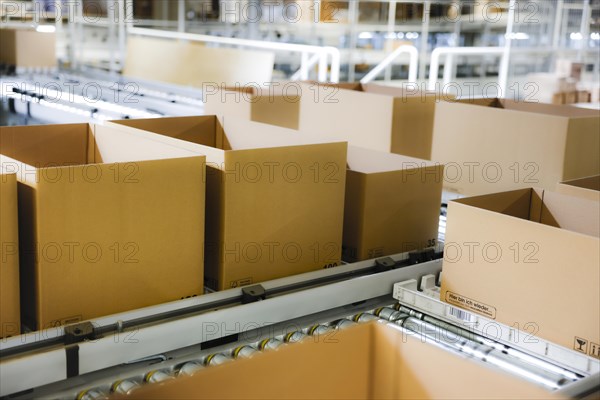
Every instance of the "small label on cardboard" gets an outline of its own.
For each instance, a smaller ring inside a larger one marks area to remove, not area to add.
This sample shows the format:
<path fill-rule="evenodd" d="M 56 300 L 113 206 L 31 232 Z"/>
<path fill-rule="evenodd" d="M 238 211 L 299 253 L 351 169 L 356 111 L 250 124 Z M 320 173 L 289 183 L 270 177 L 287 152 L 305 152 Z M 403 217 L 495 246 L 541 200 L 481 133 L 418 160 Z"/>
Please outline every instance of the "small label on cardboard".
<path fill-rule="evenodd" d="M 250 278 L 246 278 L 235 281 L 231 281 L 230 284 L 230 286 L 231 288 L 235 288 L 245 286 L 251 284 L 252 284 L 253 281 L 251 277 Z"/>
<path fill-rule="evenodd" d="M 483 303 L 449 291 L 446 294 L 446 302 L 455 305 L 464 309 L 467 309 L 492 319 L 496 319 L 496 308 L 492 306 Z"/>
<path fill-rule="evenodd" d="M 384 255 L 384 249 L 383 247 L 379 247 L 377 248 L 369 249 L 368 252 L 368 258 L 371 259 L 381 257 L 385 256 Z"/>
<path fill-rule="evenodd" d="M 82 317 L 81 315 L 77 315 L 77 316 L 68 317 L 51 321 L 48 325 L 47 328 L 54 327 L 63 326 L 72 324 L 77 323 L 82 321 Z"/>
<path fill-rule="evenodd" d="M 575 336 L 573 348 L 577 352 L 588 355 L 595 358 L 600 359 L 600 344 L 592 342 L 584 338 L 579 337 Z"/>

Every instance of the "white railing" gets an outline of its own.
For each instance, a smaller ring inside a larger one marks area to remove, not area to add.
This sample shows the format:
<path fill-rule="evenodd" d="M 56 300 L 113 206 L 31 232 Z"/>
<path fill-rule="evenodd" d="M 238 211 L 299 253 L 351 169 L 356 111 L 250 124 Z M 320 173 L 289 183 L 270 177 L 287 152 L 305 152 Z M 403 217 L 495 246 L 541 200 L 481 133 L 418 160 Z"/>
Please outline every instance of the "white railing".
<path fill-rule="evenodd" d="M 299 53 L 301 56 L 301 66 L 298 72 L 293 75 L 293 79 L 298 79 L 305 80 L 309 78 L 309 69 L 318 62 L 318 81 L 323 82 L 330 81 L 328 82 L 339 83 L 340 63 L 340 53 L 338 49 L 330 46 L 316 46 L 286 43 L 252 40 L 187 33 L 141 28 L 130 27 L 127 34 L 146 36 L 194 41 L 238 46 Z M 328 75 L 328 66 L 330 70 Z"/>
<path fill-rule="evenodd" d="M 431 52 L 428 90 L 432 91 L 436 89 L 436 84 L 438 80 L 439 69 L 441 56 L 446 55 L 500 55 L 504 56 L 506 51 L 504 47 L 438 47 Z M 443 87 L 444 87 L 452 80 L 452 71 L 454 67 L 454 57 L 448 59 L 444 66 Z M 502 70 L 500 74 L 502 76 Z"/>
<path fill-rule="evenodd" d="M 415 46 L 409 45 L 402 45 L 392 52 L 366 75 L 359 81 L 364 84 L 371 82 L 374 79 L 390 65 L 396 58 L 402 54 L 409 54 L 410 56 L 409 72 L 408 81 L 412 83 L 417 82 L 419 52 Z"/>

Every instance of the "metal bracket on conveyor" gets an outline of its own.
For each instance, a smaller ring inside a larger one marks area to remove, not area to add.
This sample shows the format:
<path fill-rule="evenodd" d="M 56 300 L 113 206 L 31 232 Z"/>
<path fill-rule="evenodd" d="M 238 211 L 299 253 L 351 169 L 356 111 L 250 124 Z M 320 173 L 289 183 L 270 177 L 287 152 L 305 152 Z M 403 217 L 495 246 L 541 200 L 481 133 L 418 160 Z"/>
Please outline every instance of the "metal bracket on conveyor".
<path fill-rule="evenodd" d="M 548 360 L 560 366 L 574 371 L 584 376 L 600 373 L 600 362 L 586 355 L 548 341 L 532 334 L 503 324 L 499 322 L 440 301 L 439 289 L 435 275 L 427 275 L 421 278 L 420 292 L 417 280 L 412 279 L 394 284 L 393 296 L 399 303 L 400 311 L 433 321 L 435 324 L 457 332 L 464 336 L 473 337 L 473 334 L 484 339 L 484 344 L 492 346 L 504 352 L 509 352 L 513 349 L 526 354 L 532 358 L 540 358 Z"/>
<path fill-rule="evenodd" d="M 78 343 L 88 340 L 94 340 L 100 337 L 95 330 L 95 329 L 91 322 L 85 322 L 64 327 L 64 340 L 66 356 L 66 363 L 67 377 L 70 378 L 79 375 L 79 348 Z"/>

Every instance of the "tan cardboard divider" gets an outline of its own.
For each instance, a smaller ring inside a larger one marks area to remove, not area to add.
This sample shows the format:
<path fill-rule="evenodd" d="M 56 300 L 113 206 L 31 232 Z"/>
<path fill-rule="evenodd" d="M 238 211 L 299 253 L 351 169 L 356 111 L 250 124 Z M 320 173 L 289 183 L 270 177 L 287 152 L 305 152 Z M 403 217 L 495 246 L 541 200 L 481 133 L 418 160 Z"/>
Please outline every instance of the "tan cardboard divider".
<path fill-rule="evenodd" d="M 251 87 L 247 88 L 233 88 L 223 89 L 217 84 L 205 85 L 204 94 L 205 102 L 204 111 L 206 115 L 227 116 L 294 129 L 299 129 L 300 105 L 300 96 L 296 86 L 289 83 L 279 84 L 274 82 L 272 87 L 264 88 Z M 287 93 L 287 88 L 290 88 L 290 93 Z"/>
<path fill-rule="evenodd" d="M 557 185 L 556 191 L 560 193 L 581 197 L 596 201 L 600 201 L 600 174 L 595 176 L 562 182 Z"/>
<path fill-rule="evenodd" d="M 202 88 L 205 83 L 220 85 L 243 85 L 253 82 L 263 83 L 271 81 L 274 63 L 274 53 L 262 51 L 207 47 L 197 42 L 193 42 L 133 36 L 128 39 L 127 48 L 127 56 L 123 75 L 127 77 L 166 82 L 176 84 Z"/>
<path fill-rule="evenodd" d="M 285 347 L 275 351 L 262 353 L 250 359 L 242 359 L 216 367 L 207 368 L 190 377 L 179 378 L 162 384 L 148 385 L 133 392 L 126 398 L 141 399 L 334 399 L 524 399 L 553 399 L 558 397 L 543 389 L 479 362 L 456 355 L 415 338 L 395 327 L 372 323 L 337 332 L 328 339 L 315 340 L 311 339 Z"/>
<path fill-rule="evenodd" d="M 432 159 L 446 164 L 445 188 L 463 195 L 478 195 L 535 186 L 553 190 L 558 182 L 600 174 L 600 155 L 597 150 L 600 146 L 600 116 L 598 112 L 574 107 L 512 101 L 500 99 L 480 99 L 472 101 L 448 102 L 438 104 L 436 110 Z"/>
<path fill-rule="evenodd" d="M 36 67 L 50 67 L 52 68 L 57 66 L 56 46 L 56 37 L 55 33 L 46 33 L 38 32 L 32 29 L 8 29 L 2 28 L 0 31 L 0 63 L 4 63 L 8 65 L 27 68 Z"/>
<path fill-rule="evenodd" d="M 227 117 L 222 127 L 215 116 L 198 117 L 113 121 L 110 125 L 125 132 L 134 132 L 207 156 L 206 244 L 206 284 L 218 290 L 236 287 L 338 265 L 340 265 L 347 144 L 343 143 L 317 143 L 277 127 Z"/>
<path fill-rule="evenodd" d="M 40 329 L 203 294 L 204 178 L 205 157 L 193 152 L 122 132 L 117 134 L 109 127 L 84 124 L 0 127 L 1 161 L 4 170 L 16 172 L 18 178 L 21 269 L 21 301 L 24 319 L 29 327 Z"/>
<path fill-rule="evenodd" d="M 15 174 L 3 174 L 0 167 L 0 338 L 17 335 L 21 333 L 20 314 L 19 285 L 19 251 L 18 228 L 18 214 L 17 183 Z"/>
<path fill-rule="evenodd" d="M 398 155 L 349 146 L 344 227 L 344 260 L 350 262 L 380 257 L 433 246 L 437 243 L 443 176 L 443 166 L 429 161 Z"/>
<path fill-rule="evenodd" d="M 600 245 L 600 208 L 597 201 L 530 188 L 451 201 L 448 208 L 441 299 L 459 307 L 465 308 L 571 349 L 599 358 L 600 350 L 595 344 L 600 343 Z M 578 337 L 589 345 L 584 349 L 579 349 Z"/>

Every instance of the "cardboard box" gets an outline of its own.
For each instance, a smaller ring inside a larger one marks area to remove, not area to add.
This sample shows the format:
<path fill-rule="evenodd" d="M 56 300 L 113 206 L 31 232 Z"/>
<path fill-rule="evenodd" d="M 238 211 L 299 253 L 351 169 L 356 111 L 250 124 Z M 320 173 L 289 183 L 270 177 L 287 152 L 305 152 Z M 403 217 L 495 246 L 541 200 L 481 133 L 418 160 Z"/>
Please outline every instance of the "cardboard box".
<path fill-rule="evenodd" d="M 160 384 L 148 385 L 133 392 L 126 398 L 141 399 L 372 399 L 544 399 L 558 398 L 550 392 L 486 364 L 450 352 L 405 333 L 395 326 L 372 323 L 340 331 L 331 337 L 315 341 L 310 339 L 270 352 L 264 352 L 250 359 L 241 359 L 215 367 L 207 368 L 190 377 L 183 377 Z"/>
<path fill-rule="evenodd" d="M 569 59 L 560 58 L 556 60 L 555 71 L 556 69 L 556 74 L 560 76 L 572 78 L 577 81 L 581 81 L 582 74 L 585 69 L 585 63 L 575 62 Z"/>
<path fill-rule="evenodd" d="M 274 53 L 262 51 L 208 47 L 196 42 L 182 41 L 133 36 L 128 39 L 127 48 L 127 56 L 123 75 L 127 77 L 203 88 L 204 83 L 223 85 L 244 85 L 251 82 L 257 82 L 262 83 L 271 81 L 274 63 Z"/>
<path fill-rule="evenodd" d="M 215 115 L 221 118 L 226 115 L 232 117 L 294 129 L 299 129 L 300 107 L 300 98 L 298 97 L 297 84 L 283 83 L 275 86 L 260 88 L 256 87 L 234 88 L 222 89 L 218 84 L 205 84 L 203 95 L 205 100 L 204 111 L 205 115 Z"/>
<path fill-rule="evenodd" d="M 206 155 L 207 159 L 206 285 L 219 290 L 242 286 L 282 277 L 339 265 L 341 257 L 341 248 L 347 143 L 314 143 L 293 132 L 273 126 L 227 117 L 222 127 L 215 116 L 114 121 L 111 126 L 119 126 L 122 131 L 135 131 L 161 140 L 166 144 L 183 148 Z"/>
<path fill-rule="evenodd" d="M 8 65 L 25 68 L 40 67 L 48 67 L 53 68 L 57 67 L 56 44 L 56 37 L 55 33 L 38 32 L 32 29 L 3 29 L 0 29 L 0 62 Z"/>
<path fill-rule="evenodd" d="M 556 190 L 557 192 L 574 196 L 585 198 L 596 201 L 600 201 L 600 174 L 595 176 L 579 179 L 558 183 Z"/>
<path fill-rule="evenodd" d="M 600 174 L 600 116 L 596 110 L 582 109 L 574 107 L 512 101 L 499 99 L 479 99 L 454 102 L 442 102 L 437 105 L 435 120 L 432 159 L 445 164 L 445 189 L 464 195 L 477 195 L 533 186 L 553 190 L 558 182 L 593 175 Z"/>
<path fill-rule="evenodd" d="M 207 111 L 217 114 L 251 118 L 255 121 L 269 123 L 318 135 L 327 140 L 346 141 L 351 145 L 379 151 L 390 152 L 430 160 L 434 113 L 437 99 L 436 94 L 397 87 L 390 87 L 374 84 L 362 85 L 358 83 L 328 84 L 289 82 L 278 86 L 277 91 L 267 88 L 248 101 L 234 102 L 233 97 L 225 98 L 220 94 L 207 93 L 206 97 Z M 269 115 L 261 118 L 253 116 L 258 112 L 253 109 L 264 105 L 269 102 L 270 111 L 264 111 L 262 115 Z M 264 100 L 265 95 L 274 93 L 277 95 L 272 102 Z"/>
<path fill-rule="evenodd" d="M 443 178 L 443 165 L 423 160 L 349 146 L 348 151 L 348 167 L 346 185 L 346 198 L 344 218 L 343 255 L 344 260 L 350 262 L 380 257 L 434 246 L 437 242 Z"/>
<path fill-rule="evenodd" d="M 528 332 L 552 342 L 600 358 L 599 349 L 600 335 L 600 211 L 599 202 L 542 190 L 530 188 L 451 201 L 448 209 L 441 295 L 442 300 Z M 589 344 L 581 349 L 578 337 Z"/>
<path fill-rule="evenodd" d="M 4 170 L 16 172 L 18 181 L 21 272 L 21 300 L 24 322 L 34 330 L 64 324 L 203 294 L 204 185 L 204 156 L 134 135 L 115 131 L 102 125 L 72 124 L 0 128 L 1 164 Z"/>
<path fill-rule="evenodd" d="M 330 139 L 347 140 L 349 144 L 374 150 L 390 152 L 423 159 L 431 160 L 431 144 L 436 103 L 438 99 L 435 93 L 371 84 L 350 83 L 335 85 L 304 85 L 301 109 L 300 130 L 304 132 L 316 132 Z"/>
<path fill-rule="evenodd" d="M 580 90 L 578 91 L 577 92 L 577 103 L 587 103 L 591 102 L 591 92 L 584 90 Z"/>
<path fill-rule="evenodd" d="M 576 91 L 570 91 L 565 93 L 565 103 L 568 104 L 573 104 L 578 102 L 578 92 Z"/>
<path fill-rule="evenodd" d="M 21 334 L 20 317 L 19 284 L 19 260 L 17 191 L 16 174 L 3 174 L 0 167 L 0 338 Z"/>

